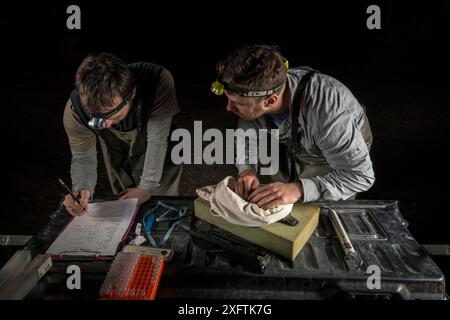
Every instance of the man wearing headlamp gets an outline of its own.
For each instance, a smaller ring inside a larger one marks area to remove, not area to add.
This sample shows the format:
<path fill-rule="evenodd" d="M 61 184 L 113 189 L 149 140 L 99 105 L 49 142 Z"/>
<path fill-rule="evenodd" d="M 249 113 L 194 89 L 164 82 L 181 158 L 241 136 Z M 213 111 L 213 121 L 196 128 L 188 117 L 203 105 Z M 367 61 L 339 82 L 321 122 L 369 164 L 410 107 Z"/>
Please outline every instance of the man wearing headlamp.
<path fill-rule="evenodd" d="M 177 195 L 182 168 L 173 164 L 170 160 L 169 134 L 171 130 L 172 118 L 179 111 L 173 79 L 169 71 L 158 65 L 144 62 L 128 64 L 108 52 L 87 56 L 82 62 L 76 73 L 76 89 L 73 90 L 65 108 L 63 121 L 68 138 L 72 155 L 71 172 L 73 192 L 79 200 L 78 204 L 70 195 L 65 196 L 64 204 L 69 212 L 75 215 L 82 214 L 89 200 L 93 195 L 97 180 L 97 143 L 101 148 L 106 170 L 113 194 L 117 195 L 120 199 L 137 198 L 140 205 L 154 195 Z"/>
<path fill-rule="evenodd" d="M 336 79 L 306 67 L 289 69 L 287 62 L 274 47 L 264 46 L 246 46 L 236 51 L 217 66 L 218 76 L 211 89 L 214 93 L 220 95 L 224 93 L 228 99 L 227 110 L 239 116 L 238 128 L 246 129 L 279 129 L 280 159 L 279 172 L 271 177 L 272 183 L 261 185 L 257 175 L 258 165 L 249 164 L 248 148 L 243 152 L 237 152 L 236 162 L 239 172 L 239 178 L 235 192 L 243 198 L 265 209 L 298 201 L 307 202 L 318 200 L 343 200 L 352 198 L 358 193 L 368 190 L 373 184 L 375 179 L 369 152 L 372 141 L 372 136 L 369 123 L 363 107 L 346 87 Z"/>

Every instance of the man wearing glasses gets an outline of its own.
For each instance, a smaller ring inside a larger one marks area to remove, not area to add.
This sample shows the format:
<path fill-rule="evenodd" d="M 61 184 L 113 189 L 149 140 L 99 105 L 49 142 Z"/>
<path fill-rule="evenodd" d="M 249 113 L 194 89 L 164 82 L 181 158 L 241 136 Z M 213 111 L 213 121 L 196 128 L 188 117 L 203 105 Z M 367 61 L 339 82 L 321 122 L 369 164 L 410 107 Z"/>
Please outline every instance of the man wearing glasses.
<path fill-rule="evenodd" d="M 236 51 L 217 66 L 218 76 L 211 89 L 217 95 L 225 94 L 228 100 L 227 110 L 239 116 L 238 127 L 244 130 L 277 129 L 280 148 L 278 173 L 270 177 L 273 182 L 261 186 L 257 173 L 258 165 L 250 164 L 248 148 L 243 152 L 237 152 L 236 162 L 239 172 L 239 177 L 235 192 L 241 197 L 265 209 L 269 209 L 279 205 L 294 203 L 298 201 L 308 202 L 318 200 L 343 200 L 352 198 L 358 193 L 368 190 L 373 184 L 375 179 L 369 152 L 372 141 L 372 135 L 365 111 L 347 87 L 335 79 L 306 67 L 289 69 L 287 62 L 275 48 L 266 46 L 247 46 Z M 237 146 L 241 150 L 246 146 Z"/>
<path fill-rule="evenodd" d="M 129 64 L 109 53 L 86 56 L 77 70 L 75 82 L 76 87 L 66 105 L 63 120 L 72 155 L 71 169 L 72 189 L 79 201 L 75 201 L 70 195 L 65 196 L 64 204 L 69 212 L 74 215 L 83 214 L 89 200 L 93 195 L 97 180 L 97 140 L 102 152 L 106 170 L 113 194 L 117 195 L 119 199 L 138 198 L 139 205 L 150 199 L 151 195 L 178 195 L 178 190 L 182 167 L 174 165 L 170 160 L 169 135 L 172 129 L 172 117 L 179 111 L 173 79 L 169 71 L 158 65 L 144 62 Z"/>

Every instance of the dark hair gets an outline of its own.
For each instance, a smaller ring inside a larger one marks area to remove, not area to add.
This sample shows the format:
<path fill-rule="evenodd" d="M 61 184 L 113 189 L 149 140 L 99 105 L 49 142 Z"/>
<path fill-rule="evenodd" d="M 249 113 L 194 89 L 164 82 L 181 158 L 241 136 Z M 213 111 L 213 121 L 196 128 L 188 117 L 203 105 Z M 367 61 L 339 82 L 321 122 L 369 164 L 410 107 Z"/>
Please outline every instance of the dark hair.
<path fill-rule="evenodd" d="M 222 81 L 230 83 L 246 89 L 255 90 L 268 90 L 273 88 L 278 85 L 282 84 L 286 79 L 287 75 L 287 71 L 280 53 L 276 47 L 261 45 L 253 45 L 239 48 L 224 61 L 220 62 L 217 66 L 217 74 Z"/>
<path fill-rule="evenodd" d="M 75 84 L 79 91 L 82 102 L 87 111 L 92 112 L 97 112 L 111 105 L 114 98 L 119 97 L 123 99 L 128 98 L 134 87 L 134 79 L 132 71 L 124 61 L 110 53 L 89 54 L 82 62 L 78 68 L 76 75 Z"/>

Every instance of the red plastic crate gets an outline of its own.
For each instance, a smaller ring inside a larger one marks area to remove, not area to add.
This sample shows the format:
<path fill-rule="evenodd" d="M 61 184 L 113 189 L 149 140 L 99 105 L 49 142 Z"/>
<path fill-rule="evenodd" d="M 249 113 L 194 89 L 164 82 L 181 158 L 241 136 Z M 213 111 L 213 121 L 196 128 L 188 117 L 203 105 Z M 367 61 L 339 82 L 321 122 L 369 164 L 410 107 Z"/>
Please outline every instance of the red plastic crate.
<path fill-rule="evenodd" d="M 127 253 L 121 252 L 116 257 L 108 273 L 100 291 L 100 299 L 107 300 L 154 300 L 162 273 L 164 265 L 164 258 L 160 255 L 144 255 L 136 253 Z"/>

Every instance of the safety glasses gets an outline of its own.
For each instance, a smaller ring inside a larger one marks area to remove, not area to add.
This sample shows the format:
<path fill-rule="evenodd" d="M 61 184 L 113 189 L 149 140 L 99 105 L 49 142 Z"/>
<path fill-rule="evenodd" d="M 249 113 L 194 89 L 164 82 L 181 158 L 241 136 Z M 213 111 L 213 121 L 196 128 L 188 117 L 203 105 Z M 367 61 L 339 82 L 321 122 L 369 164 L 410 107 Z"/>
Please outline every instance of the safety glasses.
<path fill-rule="evenodd" d="M 102 113 L 98 112 L 92 113 L 92 117 L 102 118 L 104 119 L 108 119 L 110 118 L 122 110 L 129 102 L 129 98 L 125 98 L 118 106 L 109 112 L 105 113 Z"/>

